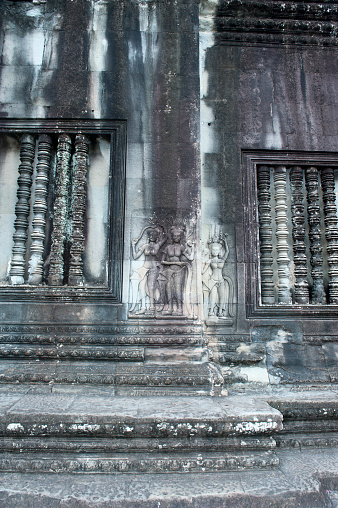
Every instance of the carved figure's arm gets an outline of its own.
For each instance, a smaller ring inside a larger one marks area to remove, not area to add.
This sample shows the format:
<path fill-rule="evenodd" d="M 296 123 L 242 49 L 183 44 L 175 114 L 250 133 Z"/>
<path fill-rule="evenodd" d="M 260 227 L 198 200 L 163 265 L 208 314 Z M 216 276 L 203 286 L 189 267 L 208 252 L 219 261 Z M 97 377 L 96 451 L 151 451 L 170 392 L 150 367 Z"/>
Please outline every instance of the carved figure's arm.
<path fill-rule="evenodd" d="M 147 226 L 145 227 L 144 227 L 140 234 L 138 238 L 132 240 L 131 244 L 132 246 L 132 251 L 133 259 L 135 260 L 139 258 L 142 254 L 144 251 L 144 244 L 141 248 L 137 249 L 136 248 L 137 243 L 139 242 L 143 235 L 145 231 L 151 227 L 152 226 Z"/>
<path fill-rule="evenodd" d="M 211 262 L 211 259 L 209 259 L 203 263 L 202 271 L 202 275 L 204 274 L 209 267 Z"/>
<path fill-rule="evenodd" d="M 141 245 L 143 246 L 137 249 L 136 248 L 136 243 L 133 243 L 134 241 L 132 243 L 132 251 L 133 259 L 136 260 L 143 254 L 145 247 L 145 245 Z"/>
<path fill-rule="evenodd" d="M 163 253 L 163 255 L 161 261 L 162 264 L 167 264 L 165 263 L 167 256 L 167 247 L 166 247 Z"/>
<path fill-rule="evenodd" d="M 163 232 L 163 234 L 162 238 L 159 242 L 159 250 L 162 247 L 168 238 L 168 234 L 165 232 Z"/>
<path fill-rule="evenodd" d="M 224 258 L 225 263 L 229 255 L 229 249 L 226 237 L 225 235 L 224 240 L 225 251 Z"/>

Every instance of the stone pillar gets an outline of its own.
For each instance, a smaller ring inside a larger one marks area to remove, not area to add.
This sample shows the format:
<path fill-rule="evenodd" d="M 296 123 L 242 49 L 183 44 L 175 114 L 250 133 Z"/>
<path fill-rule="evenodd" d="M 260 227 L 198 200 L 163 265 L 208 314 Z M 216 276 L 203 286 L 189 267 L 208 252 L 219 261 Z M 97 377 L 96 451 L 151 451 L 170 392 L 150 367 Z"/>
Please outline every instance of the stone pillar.
<path fill-rule="evenodd" d="M 302 168 L 298 166 L 293 166 L 290 172 L 290 179 L 292 206 L 291 205 L 292 221 L 293 251 L 294 263 L 295 282 L 294 295 L 295 303 L 302 304 L 309 304 L 309 284 L 307 278 L 307 264 L 305 238 L 305 226 L 304 205 L 303 201 L 304 197 L 303 190 L 303 172 Z"/>
<path fill-rule="evenodd" d="M 307 193 L 307 205 L 309 228 L 310 226 L 309 232 L 311 259 L 311 275 L 313 280 L 313 284 L 311 292 L 311 304 L 326 304 L 326 299 L 323 282 L 323 260 L 322 253 L 321 228 L 319 196 L 318 171 L 316 167 L 310 167 L 305 169 L 305 177 Z"/>
<path fill-rule="evenodd" d="M 31 250 L 31 254 L 29 264 L 29 274 L 28 283 L 36 285 L 41 284 L 43 273 L 43 257 L 45 237 L 46 214 L 47 208 L 47 198 L 49 175 L 51 162 L 52 142 L 50 136 L 44 134 L 39 137 L 38 150 L 38 155 L 35 197 L 33 208 L 33 226 Z"/>
<path fill-rule="evenodd" d="M 68 284 L 76 286 L 83 284 L 83 262 L 82 257 L 84 249 L 84 218 L 86 206 L 86 181 L 88 161 L 89 141 L 84 135 L 77 135 L 75 141 L 74 167 L 73 171 L 72 194 L 71 214 L 72 216 L 72 235 L 71 240 L 69 272 Z"/>
<path fill-rule="evenodd" d="M 66 134 L 61 134 L 58 139 L 56 171 L 55 191 L 54 212 L 52 238 L 50 261 L 50 266 L 48 284 L 54 286 L 62 286 L 64 277 L 64 246 L 67 226 L 68 214 L 68 201 L 70 178 L 71 138 Z"/>
<path fill-rule="evenodd" d="M 334 170 L 331 168 L 325 168 L 321 170 L 321 180 L 323 193 L 324 211 L 325 234 L 327 242 L 327 247 L 329 270 L 329 304 L 338 304 L 338 238 L 337 215 L 337 211 L 334 178 Z"/>
<path fill-rule="evenodd" d="M 16 217 L 14 225 L 15 229 L 13 237 L 14 244 L 13 247 L 13 255 L 11 263 L 10 277 L 10 281 L 12 285 L 24 284 L 25 270 L 25 261 L 28 221 L 30 209 L 29 203 L 31 190 L 34 156 L 35 156 L 35 137 L 29 134 L 24 134 L 21 139 L 20 158 L 17 197 L 18 198 L 15 209 Z"/>
<path fill-rule="evenodd" d="M 260 244 L 260 258 L 261 280 L 261 292 L 262 304 L 271 304 L 275 303 L 273 276 L 272 236 L 271 198 L 270 185 L 270 167 L 266 166 L 260 166 L 258 170 L 257 180 L 258 194 L 259 232 Z"/>
<path fill-rule="evenodd" d="M 291 298 L 289 274 L 289 264 L 290 262 L 288 253 L 289 249 L 288 242 L 287 211 L 286 177 L 286 166 L 279 166 L 275 168 L 274 174 L 275 196 L 276 227 L 277 247 L 278 282 L 278 303 L 288 304 L 292 303 Z"/>

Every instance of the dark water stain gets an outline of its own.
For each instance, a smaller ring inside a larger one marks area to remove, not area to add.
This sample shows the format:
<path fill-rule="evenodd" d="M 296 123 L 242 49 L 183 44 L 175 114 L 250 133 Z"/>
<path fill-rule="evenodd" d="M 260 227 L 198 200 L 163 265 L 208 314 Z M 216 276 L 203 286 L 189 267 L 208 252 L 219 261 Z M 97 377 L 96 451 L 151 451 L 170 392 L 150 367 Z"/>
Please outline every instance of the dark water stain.
<path fill-rule="evenodd" d="M 55 7 L 62 17 L 62 22 L 59 33 L 59 40 L 57 48 L 57 53 L 58 69 L 54 73 L 50 83 L 44 90 L 44 94 L 51 105 L 49 109 L 48 116 L 52 117 L 69 118 L 88 116 L 88 110 L 87 106 L 89 82 L 89 75 L 87 65 L 89 53 L 89 26 L 91 18 L 91 2 L 88 0 L 59 0 Z"/>

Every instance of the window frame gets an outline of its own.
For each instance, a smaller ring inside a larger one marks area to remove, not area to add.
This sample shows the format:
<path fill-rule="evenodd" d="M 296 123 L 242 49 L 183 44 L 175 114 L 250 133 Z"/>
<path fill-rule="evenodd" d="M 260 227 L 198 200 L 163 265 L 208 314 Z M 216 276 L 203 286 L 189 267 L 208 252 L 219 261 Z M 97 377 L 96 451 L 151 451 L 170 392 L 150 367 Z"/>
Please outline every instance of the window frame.
<path fill-rule="evenodd" d="M 244 219 L 244 249 L 246 264 L 245 286 L 246 314 L 247 318 L 274 318 L 278 317 L 311 318 L 333 318 L 338 316 L 338 305 L 334 304 L 319 305 L 315 304 L 300 304 L 294 303 L 290 305 L 277 303 L 269 305 L 261 303 L 260 251 L 257 182 L 257 166 L 266 165 L 298 166 L 338 167 L 338 152 L 304 151 L 278 150 L 255 150 L 241 149 L 242 180 L 242 196 Z"/>
<path fill-rule="evenodd" d="M 16 119 L 0 118 L 0 134 L 9 134 L 19 135 L 24 133 L 33 134 L 59 134 L 63 133 L 72 134 L 103 135 L 110 136 L 109 192 L 108 213 L 109 221 L 107 247 L 109 268 L 106 287 L 68 286 L 31 286 L 27 284 L 14 286 L 10 285 L 0 286 L 0 302 L 17 301 L 59 302 L 61 297 L 63 301 L 86 301 L 90 303 L 105 301 L 112 303 L 120 303 L 122 299 L 122 282 L 124 235 L 125 195 L 126 154 L 127 142 L 127 128 L 125 120 L 69 119 Z"/>

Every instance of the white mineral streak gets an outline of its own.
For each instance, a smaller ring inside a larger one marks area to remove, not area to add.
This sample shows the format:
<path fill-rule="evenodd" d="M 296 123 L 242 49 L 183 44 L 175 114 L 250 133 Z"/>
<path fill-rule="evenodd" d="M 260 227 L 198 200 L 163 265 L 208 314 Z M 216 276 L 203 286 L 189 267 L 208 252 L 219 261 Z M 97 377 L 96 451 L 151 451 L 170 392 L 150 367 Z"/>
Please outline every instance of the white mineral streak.
<path fill-rule="evenodd" d="M 107 4 L 94 2 L 93 9 L 92 28 L 90 32 L 89 63 L 90 78 L 89 79 L 89 92 L 91 108 L 92 109 L 91 113 L 94 118 L 101 118 L 104 113 L 104 105 L 103 94 L 104 90 L 103 83 L 102 74 L 106 69 L 106 61 L 108 45 L 108 42 L 106 38 L 107 14 Z"/>
<path fill-rule="evenodd" d="M 209 77 L 208 72 L 205 65 L 206 61 L 207 50 L 214 45 L 214 33 L 213 29 L 215 12 L 218 5 L 218 0 L 211 0 L 201 3 L 200 12 L 199 62 L 200 74 L 200 87 L 201 109 L 200 113 L 201 143 L 202 165 L 203 163 L 203 153 L 218 153 L 218 148 L 214 132 L 214 116 L 212 107 L 208 106 L 205 101 L 205 97 L 208 95 Z"/>
<path fill-rule="evenodd" d="M 277 422 L 272 421 L 267 420 L 269 421 L 254 422 L 250 421 L 251 422 L 241 422 L 235 425 L 234 429 L 236 432 L 250 434 L 255 434 L 263 432 L 265 432 L 276 429 L 278 427 Z"/>
<path fill-rule="evenodd" d="M 280 122 L 278 114 L 275 107 L 270 103 L 270 110 L 271 124 L 268 126 L 265 141 L 265 147 L 268 149 L 283 149 L 283 142 L 282 138 Z"/>
<path fill-rule="evenodd" d="M 100 429 L 100 425 L 96 424 L 73 424 L 70 426 L 70 430 L 76 431 L 91 432 L 96 431 Z"/>
<path fill-rule="evenodd" d="M 266 367 L 250 366 L 246 367 L 242 367 L 241 366 L 240 371 L 242 375 L 246 376 L 248 382 L 254 382 L 258 383 L 267 384 L 269 383 L 269 379 L 268 372 Z"/>
<path fill-rule="evenodd" d="M 129 131 L 135 133 L 132 139 L 128 140 L 126 205 L 127 209 L 125 227 L 127 231 L 131 231 L 134 219 L 133 212 L 137 217 L 137 210 L 148 209 L 152 208 L 153 188 L 152 170 L 153 166 L 153 137 L 155 129 L 153 124 L 158 65 L 160 60 L 161 44 L 161 27 L 159 27 L 157 5 L 152 3 L 140 2 L 138 6 L 138 17 L 140 33 L 130 32 L 128 43 L 128 53 L 130 97 L 131 106 L 130 111 L 130 127 Z M 125 260 L 124 273 L 128 276 L 130 265 L 129 261 L 130 253 L 126 252 Z M 125 278 L 123 300 L 128 301 L 129 280 Z M 130 242 L 127 242 L 127 249 L 130 248 Z M 162 51 L 171 51 L 168 47 Z"/>
<path fill-rule="evenodd" d="M 19 155 L 20 145 L 13 137 L 5 136 L 7 150 L 1 150 L 0 157 L 0 174 L 1 178 L 0 195 L 0 234 L 2 239 L 2 243 L 0 251 L 0 283 L 4 283 L 9 274 L 12 249 L 14 228 L 17 185 L 19 160 Z"/>
<path fill-rule="evenodd" d="M 206 68 L 206 62 L 207 50 L 213 46 L 215 41 L 214 32 L 214 16 L 219 3 L 219 0 L 207 0 L 200 3 L 200 23 L 199 46 L 200 95 L 200 136 L 201 142 L 200 146 L 201 152 L 201 166 L 202 182 L 205 162 L 205 154 L 212 153 L 219 153 L 220 149 L 214 125 L 214 114 L 213 109 L 205 100 L 208 95 L 209 81 L 209 74 Z M 205 221 L 214 220 L 214 217 L 218 215 L 219 206 L 217 189 L 210 187 L 202 186 L 201 194 L 202 202 L 202 213 Z M 208 234 L 206 230 L 205 234 L 202 232 L 203 237 Z"/>
<path fill-rule="evenodd" d="M 87 219 L 88 228 L 84 261 L 84 270 L 87 279 L 104 282 L 105 274 L 105 264 L 108 258 L 106 251 L 106 246 L 105 235 L 108 225 L 108 199 L 109 179 L 110 145 L 109 141 L 99 138 L 97 141 L 97 150 L 90 156 L 90 169 L 88 173 L 88 183 L 87 194 L 88 198 Z"/>
<path fill-rule="evenodd" d="M 12 423 L 7 425 L 7 429 L 5 430 L 15 432 L 21 431 L 24 431 L 24 427 L 19 423 Z"/>
<path fill-rule="evenodd" d="M 45 87 L 49 82 L 52 76 L 49 66 L 52 62 L 53 45 L 56 48 L 58 36 L 52 42 L 48 31 L 43 30 L 42 26 L 39 26 L 21 33 L 10 29 L 6 31 L 3 44 L 2 59 L 4 65 L 0 79 L 0 102 L 6 103 L 15 107 L 15 116 L 30 117 L 45 117 L 44 99 L 41 96 L 41 88 Z M 40 7 L 34 7 L 26 12 L 25 16 L 40 20 L 42 25 L 43 19 Z M 24 97 L 19 104 L 18 97 Z M 47 70 L 42 71 L 42 67 L 47 68 Z"/>

